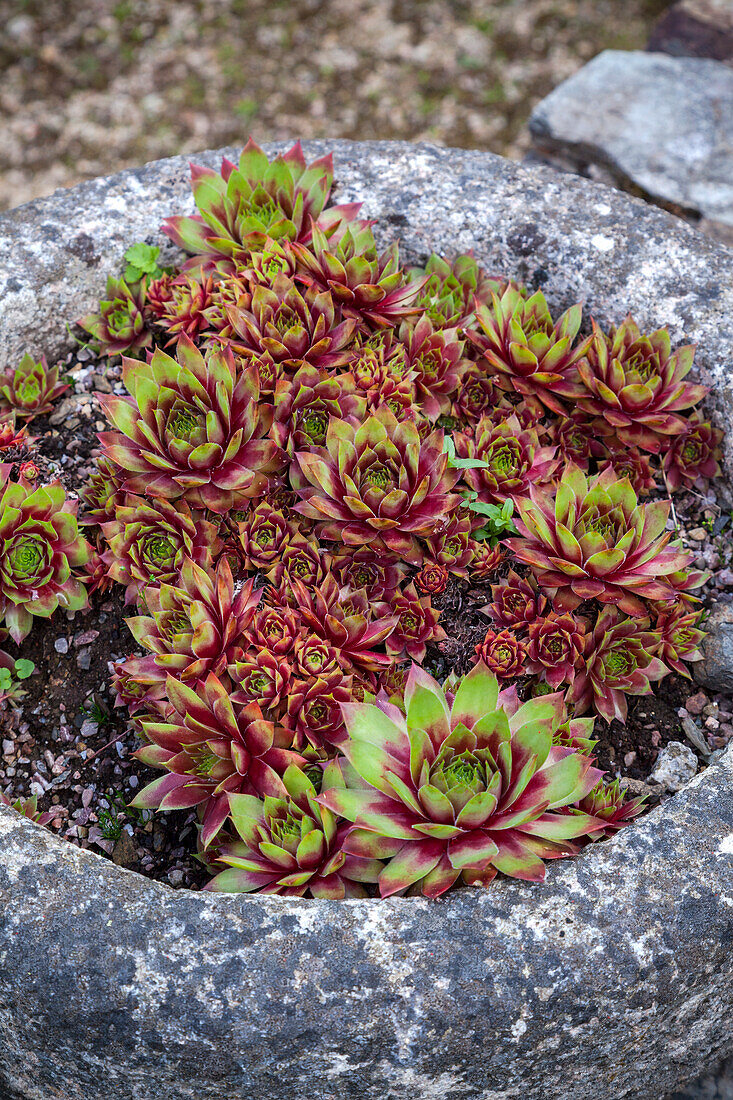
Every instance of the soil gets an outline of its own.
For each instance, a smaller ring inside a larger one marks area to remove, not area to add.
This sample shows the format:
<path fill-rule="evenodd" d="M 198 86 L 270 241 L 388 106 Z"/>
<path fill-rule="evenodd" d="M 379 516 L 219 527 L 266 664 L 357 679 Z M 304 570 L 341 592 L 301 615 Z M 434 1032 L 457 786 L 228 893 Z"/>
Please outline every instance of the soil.
<path fill-rule="evenodd" d="M 136 651 L 124 619 L 135 610 L 124 605 L 121 588 L 93 594 L 90 609 L 73 617 L 57 614 L 50 622 L 36 625 L 22 645 L 22 656 L 35 662 L 35 672 L 22 684 L 27 694 L 13 704 L 0 705 L 0 788 L 12 798 L 38 795 L 39 809 L 54 811 L 51 830 L 70 842 L 102 853 L 118 864 L 174 886 L 199 888 L 208 878 L 195 856 L 196 816 L 194 812 L 151 813 L 126 809 L 138 789 L 158 775 L 131 757 L 138 744 L 110 690 L 111 663 Z M 712 750 L 723 747 L 733 736 L 733 697 L 701 691 L 690 681 L 670 674 L 653 695 L 629 700 L 628 724 L 596 722 L 597 758 L 609 776 L 646 781 L 663 746 L 673 740 L 686 741 L 680 719 L 691 715 Z M 96 433 L 105 427 L 92 393 L 122 391 L 119 365 L 96 361 L 90 349 L 83 347 L 68 356 L 62 367 L 71 386 L 50 415 L 32 422 L 31 433 L 39 440 L 33 456 L 45 480 L 58 476 L 71 496 L 76 495 L 88 478 L 98 453 Z M 480 609 L 490 601 L 490 582 L 472 584 L 452 578 L 446 591 L 434 599 L 449 640 L 429 647 L 426 666 L 438 675 L 467 671 L 490 623 Z M 706 496 L 685 492 L 674 498 L 681 541 L 697 551 L 695 566 L 716 571 L 701 593 L 708 607 L 725 588 L 733 589 L 733 549 L 727 534 L 731 517 L 717 503 L 713 489 Z M 9 640 L 3 644 L 14 657 L 21 653 Z M 693 746 L 703 767 L 706 757 Z"/>

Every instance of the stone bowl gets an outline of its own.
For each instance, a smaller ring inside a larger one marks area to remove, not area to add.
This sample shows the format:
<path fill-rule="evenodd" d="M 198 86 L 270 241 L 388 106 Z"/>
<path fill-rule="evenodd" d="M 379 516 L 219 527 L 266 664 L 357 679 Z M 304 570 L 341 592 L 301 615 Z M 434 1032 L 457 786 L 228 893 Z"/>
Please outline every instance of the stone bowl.
<path fill-rule="evenodd" d="M 733 750 L 678 794 L 613 840 L 594 845 L 577 859 L 551 864 L 543 886 L 501 880 L 485 891 L 460 890 L 436 902 L 413 898 L 335 902 L 205 894 L 171 890 L 69 844 L 0 806 L 0 1091 L 7 1100 L 274 1100 L 464 1100 L 613 1100 L 661 1097 L 733 1048 Z M 382 239 L 402 238 L 408 260 L 473 248 L 482 264 L 544 288 L 553 306 L 561 308 L 580 298 L 601 322 L 619 321 L 629 309 L 642 326 L 669 326 L 674 339 L 699 341 L 698 375 L 715 386 L 711 404 L 730 435 L 730 366 L 733 359 L 733 254 L 668 215 L 611 190 L 545 170 L 528 170 L 486 153 L 404 144 L 308 143 L 307 156 L 335 149 L 339 200 L 364 199 L 366 215 L 378 218 Z M 13 211 L 0 219 L 0 367 L 17 361 L 25 350 L 56 356 L 70 345 L 65 325 L 91 308 L 132 241 L 161 242 L 159 224 L 167 213 L 191 209 L 185 159 L 173 158 L 85 184 Z M 208 152 L 195 160 L 217 167 L 221 153 Z"/>

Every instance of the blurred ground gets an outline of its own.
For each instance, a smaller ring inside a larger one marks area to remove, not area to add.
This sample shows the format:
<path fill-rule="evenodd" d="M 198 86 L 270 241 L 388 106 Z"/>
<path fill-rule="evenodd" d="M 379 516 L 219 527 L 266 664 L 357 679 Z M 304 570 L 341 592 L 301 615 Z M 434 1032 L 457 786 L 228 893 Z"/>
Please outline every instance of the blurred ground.
<path fill-rule="evenodd" d="M 0 210 L 87 178 L 167 155 L 244 141 L 251 131 L 257 141 L 290 137 L 396 138 L 488 149 L 511 156 L 522 155 L 528 142 L 524 125 L 534 103 L 603 48 L 643 48 L 652 23 L 666 0 L 84 0 L 0 0 Z"/>

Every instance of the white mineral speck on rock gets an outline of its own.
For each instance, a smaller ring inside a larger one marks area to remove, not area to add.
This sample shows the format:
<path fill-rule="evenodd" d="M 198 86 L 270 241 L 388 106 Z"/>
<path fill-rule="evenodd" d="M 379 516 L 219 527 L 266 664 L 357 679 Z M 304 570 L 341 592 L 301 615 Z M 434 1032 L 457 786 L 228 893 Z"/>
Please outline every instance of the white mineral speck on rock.
<path fill-rule="evenodd" d="M 660 784 L 670 791 L 676 792 L 680 790 L 695 776 L 698 766 L 697 757 L 690 747 L 680 742 L 672 741 L 665 746 L 661 751 L 654 769 L 650 775 L 649 780 Z"/>
<path fill-rule="evenodd" d="M 604 252 L 612 250 L 614 247 L 614 240 L 601 234 L 596 234 L 591 239 L 591 244 L 596 248 Z"/>

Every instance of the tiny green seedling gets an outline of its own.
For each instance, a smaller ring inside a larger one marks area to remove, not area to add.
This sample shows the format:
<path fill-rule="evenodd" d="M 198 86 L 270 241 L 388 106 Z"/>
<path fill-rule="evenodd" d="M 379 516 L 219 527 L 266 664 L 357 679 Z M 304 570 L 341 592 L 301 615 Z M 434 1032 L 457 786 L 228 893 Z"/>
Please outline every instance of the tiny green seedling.
<path fill-rule="evenodd" d="M 145 276 L 152 280 L 161 277 L 164 272 L 158 265 L 157 261 L 160 251 L 160 247 L 148 245 L 143 242 L 134 243 L 125 253 L 124 257 L 127 262 L 124 275 L 125 280 L 128 284 L 138 282 Z"/>

